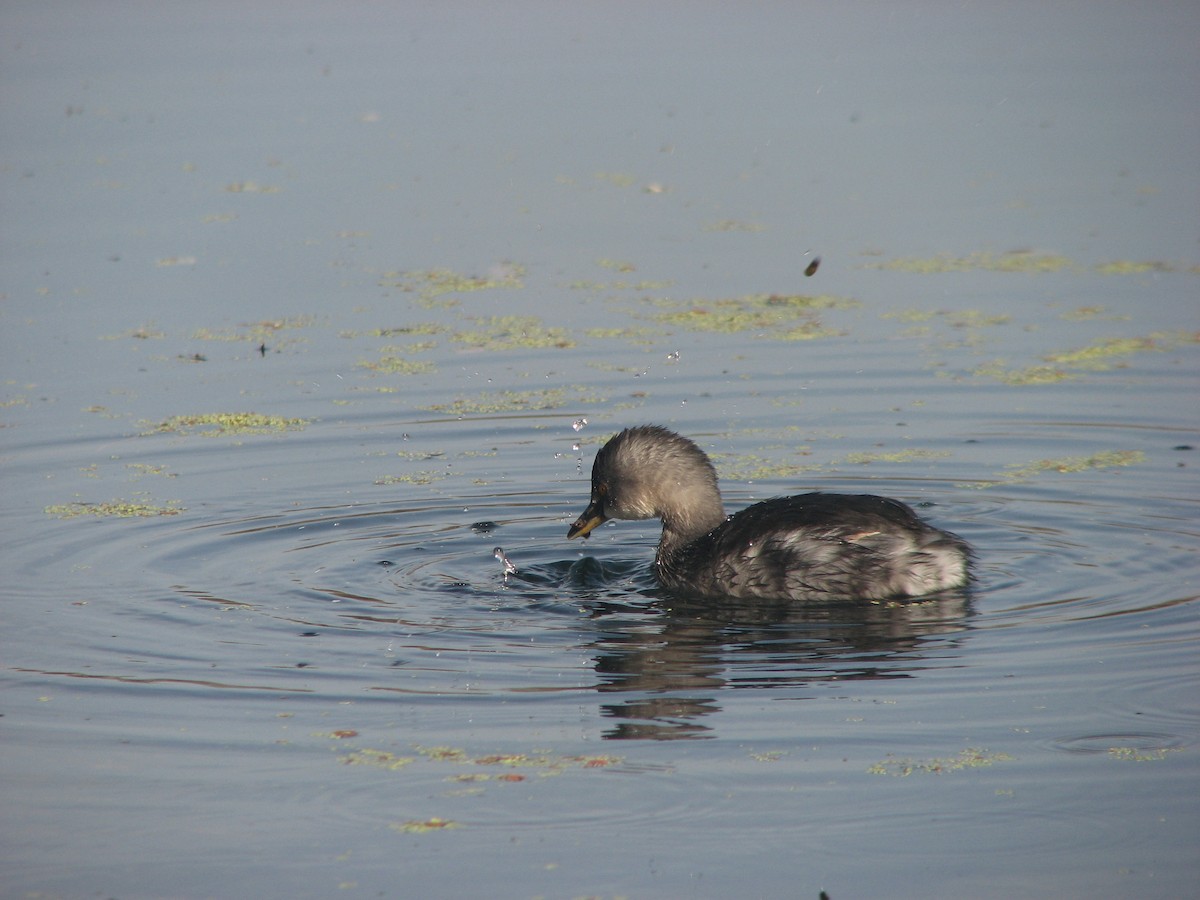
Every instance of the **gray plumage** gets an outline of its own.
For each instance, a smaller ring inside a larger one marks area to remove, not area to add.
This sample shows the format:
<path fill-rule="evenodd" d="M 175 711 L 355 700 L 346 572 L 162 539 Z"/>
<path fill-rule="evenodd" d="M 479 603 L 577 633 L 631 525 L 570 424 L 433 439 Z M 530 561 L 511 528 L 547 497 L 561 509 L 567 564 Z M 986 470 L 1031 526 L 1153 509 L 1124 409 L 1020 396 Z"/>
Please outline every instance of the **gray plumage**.
<path fill-rule="evenodd" d="M 878 496 L 812 493 L 765 500 L 726 518 L 713 465 L 697 444 L 660 426 L 637 426 L 618 433 L 598 452 L 593 466 L 591 504 L 568 531 L 568 537 L 585 536 L 604 520 L 661 518 L 663 527 L 654 565 L 659 582 L 673 591 L 698 595 L 807 601 L 837 599 L 879 600 L 918 596 L 964 585 L 969 577 L 970 547 L 959 537 L 926 524 L 904 503 Z"/>

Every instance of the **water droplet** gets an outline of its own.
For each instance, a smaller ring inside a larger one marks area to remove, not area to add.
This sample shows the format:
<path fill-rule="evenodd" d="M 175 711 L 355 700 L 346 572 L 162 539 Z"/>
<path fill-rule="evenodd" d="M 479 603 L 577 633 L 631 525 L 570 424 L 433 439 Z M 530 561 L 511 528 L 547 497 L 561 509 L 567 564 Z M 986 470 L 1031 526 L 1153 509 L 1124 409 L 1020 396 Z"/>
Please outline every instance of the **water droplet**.
<path fill-rule="evenodd" d="M 588 422 L 587 418 L 581 418 L 576 420 L 572 423 L 572 427 L 574 431 L 578 432 L 587 426 Z"/>
<path fill-rule="evenodd" d="M 508 575 L 517 573 L 517 568 L 506 555 L 502 547 L 496 546 L 493 551 L 493 556 L 500 561 L 503 567 L 503 571 L 505 582 Z"/>

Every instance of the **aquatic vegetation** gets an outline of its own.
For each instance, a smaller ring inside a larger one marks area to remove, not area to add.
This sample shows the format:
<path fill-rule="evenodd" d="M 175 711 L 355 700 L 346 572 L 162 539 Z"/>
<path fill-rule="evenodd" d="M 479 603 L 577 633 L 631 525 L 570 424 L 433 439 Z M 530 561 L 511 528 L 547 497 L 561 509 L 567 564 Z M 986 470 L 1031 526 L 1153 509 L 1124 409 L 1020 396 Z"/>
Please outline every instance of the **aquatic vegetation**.
<path fill-rule="evenodd" d="M 300 418 L 290 418 L 245 412 L 241 413 L 216 413 L 173 416 L 159 423 L 143 434 L 168 433 L 184 434 L 199 433 L 210 436 L 280 433 L 287 431 L 300 430 L 307 426 L 312 420 Z"/>
<path fill-rule="evenodd" d="M 119 499 L 105 502 L 84 502 L 80 501 L 64 504 L 51 505 L 44 508 L 45 514 L 53 517 L 67 519 L 88 516 L 104 518 L 122 518 L 168 516 L 178 515 L 186 510 L 176 501 L 168 501 L 167 505 L 157 505 L 145 502 Z"/>
<path fill-rule="evenodd" d="M 1116 451 L 1102 451 L 1086 456 L 1073 456 L 1043 459 L 1024 464 L 1009 464 L 1003 477 L 1008 480 L 1023 480 L 1045 472 L 1062 473 L 1076 473 L 1096 469 L 1122 467 L 1139 464 L 1145 461 L 1144 451 L 1120 450 Z"/>
<path fill-rule="evenodd" d="M 425 833 L 433 831 L 443 831 L 456 829 L 462 827 L 458 822 L 435 817 L 425 820 L 412 820 L 401 823 L 390 823 L 389 828 L 407 833 Z"/>
<path fill-rule="evenodd" d="M 398 484 L 426 485 L 449 477 L 445 471 L 420 471 L 420 472 L 397 475 L 389 475 L 376 479 L 373 483 L 380 486 L 386 486 Z"/>
<path fill-rule="evenodd" d="M 1167 350 L 1180 343 L 1194 343 L 1200 340 L 1195 333 L 1179 332 L 1169 333 L 1157 332 L 1148 336 L 1125 338 L 1109 338 L 1076 350 L 1047 354 L 1042 357 L 1049 365 L 1036 365 L 1023 368 L 1008 368 L 1001 359 L 976 368 L 972 373 L 977 376 L 990 377 L 1008 384 L 1025 385 L 1052 383 L 1080 377 L 1070 370 L 1105 370 L 1113 367 L 1114 360 L 1141 352 Z"/>
<path fill-rule="evenodd" d="M 454 305 L 452 301 L 442 301 L 443 296 L 500 288 L 514 289 L 523 287 L 524 266 L 508 263 L 497 267 L 487 276 L 470 276 L 447 269 L 434 269 L 385 274 L 381 282 L 383 286 L 398 288 L 406 292 L 416 293 L 420 302 L 427 306 L 439 306 Z"/>
<path fill-rule="evenodd" d="M 399 756 L 388 751 L 366 748 L 354 750 L 339 759 L 343 764 L 354 766 L 363 765 L 393 771 L 405 768 L 415 761 L 415 757 Z"/>
<path fill-rule="evenodd" d="M 596 261 L 597 266 L 619 272 L 629 272 L 636 271 L 636 266 L 632 263 L 623 261 L 619 261 L 605 258 L 601 258 Z"/>
<path fill-rule="evenodd" d="M 1160 761 L 1166 758 L 1169 753 L 1182 752 L 1182 748 L 1176 747 L 1143 748 L 1127 747 L 1110 747 L 1107 752 L 1110 758 L 1126 761 L 1142 762 L 1149 761 Z"/>
<path fill-rule="evenodd" d="M 845 463 L 856 464 L 868 464 L 874 462 L 907 462 L 947 458 L 953 455 L 948 451 L 940 451 L 918 448 L 911 448 L 902 450 L 889 452 L 859 452 L 847 454 L 844 458 Z"/>
<path fill-rule="evenodd" d="M 1135 261 L 1120 260 L 1096 265 L 1094 270 L 1101 275 L 1118 275 L 1141 274 L 1152 272 L 1160 272 L 1164 273 L 1176 271 L 1174 267 L 1163 261 Z"/>
<path fill-rule="evenodd" d="M 1075 264 L 1069 259 L 1060 255 L 1040 254 L 1023 250 L 996 255 L 989 252 L 976 252 L 963 257 L 944 255 L 931 258 L 898 258 L 882 262 L 866 264 L 862 267 L 924 274 L 935 274 L 979 270 L 1005 272 L 1042 273 L 1076 269 Z"/>
<path fill-rule="evenodd" d="M 754 752 L 749 753 L 751 759 L 760 762 L 775 762 L 787 755 L 787 751 L 775 750 L 776 751 Z"/>
<path fill-rule="evenodd" d="M 1108 369 L 1112 359 L 1144 351 L 1160 351 L 1166 349 L 1154 336 L 1149 337 L 1121 338 L 1108 339 L 1076 350 L 1052 354 L 1042 357 L 1048 362 L 1080 368 L 1097 369 Z"/>
<path fill-rule="evenodd" d="M 346 765 L 364 765 L 394 771 L 404 769 L 420 759 L 430 763 L 478 767 L 531 768 L 546 770 L 543 774 L 555 774 L 570 768 L 594 769 L 611 767 L 624 761 L 623 757 L 608 755 L 556 755 L 545 752 L 523 753 L 498 753 L 473 756 L 464 749 L 451 746 L 426 746 L 414 745 L 413 750 L 415 756 L 399 756 L 388 751 L 373 749 L 357 749 L 339 759 Z M 459 781 L 473 781 L 492 780 L 513 782 L 526 780 L 524 776 L 507 774 L 498 775 L 470 772 L 450 776 L 448 780 Z"/>
<path fill-rule="evenodd" d="M 592 394 L 581 385 L 570 388 L 556 388 L 516 391 L 484 392 L 474 397 L 460 397 L 449 403 L 433 404 L 419 407 L 424 410 L 454 415 L 489 414 L 504 412 L 531 411 L 561 408 L 569 402 L 591 405 L 607 402 L 607 398 Z"/>
<path fill-rule="evenodd" d="M 152 323 L 136 327 L 127 332 L 121 334 L 104 336 L 103 339 L 116 339 L 128 337 L 140 340 L 161 339 L 165 337 L 165 333 L 158 328 Z"/>
<path fill-rule="evenodd" d="M 726 333 L 757 331 L 763 337 L 787 340 L 801 340 L 837 336 L 841 331 L 824 327 L 816 314 L 817 310 L 854 308 L 859 303 L 849 298 L 826 295 L 820 296 L 763 294 L 734 298 L 685 302 L 666 300 L 655 301 L 655 305 L 675 308 L 654 315 L 657 321 L 695 331 Z"/>
<path fill-rule="evenodd" d="M 429 374 L 437 371 L 437 367 L 433 363 L 406 359 L 402 357 L 393 355 L 382 356 L 377 360 L 361 360 L 357 363 L 359 367 L 386 374 L 406 375 L 421 374 Z"/>
<path fill-rule="evenodd" d="M 428 336 L 440 334 L 448 330 L 447 326 L 432 322 L 423 322 L 410 325 L 387 328 L 380 328 L 372 329 L 362 333 L 373 337 L 391 337 L 399 335 L 424 335 Z M 343 331 L 340 336 L 347 337 L 357 337 L 361 333 L 352 331 Z M 431 347 L 437 345 L 432 342 L 428 342 Z"/>
<path fill-rule="evenodd" d="M 991 752 L 985 749 L 967 748 L 950 757 L 919 760 L 908 758 L 896 758 L 889 754 L 887 759 L 871 766 L 867 770 L 869 774 L 891 775 L 897 777 L 905 777 L 914 773 L 935 774 L 943 774 L 967 769 L 988 767 L 997 762 L 1013 760 L 1012 756 L 1003 752 Z"/>
<path fill-rule="evenodd" d="M 207 328 L 199 328 L 192 332 L 191 339 L 196 340 L 237 342 L 242 341 L 263 342 L 269 337 L 277 336 L 281 331 L 310 327 L 316 323 L 316 318 L 308 315 L 240 324 L 237 329 L 218 330 Z M 300 340 L 293 337 L 290 341 Z"/>
<path fill-rule="evenodd" d="M 447 746 L 440 746 L 426 747 L 418 745 L 412 749 L 419 754 L 429 760 L 447 762 L 468 762 L 470 758 L 465 749 Z"/>
<path fill-rule="evenodd" d="M 1078 375 L 1071 373 L 1060 367 L 1037 365 L 1020 368 L 1010 368 L 1000 359 L 973 369 L 971 375 L 992 378 L 1009 385 L 1019 386 L 1054 383 L 1075 379 Z"/>
<path fill-rule="evenodd" d="M 473 349 L 500 351 L 522 348 L 569 348 L 575 346 L 575 341 L 565 329 L 545 326 L 536 316 L 507 315 L 509 316 L 473 317 L 472 321 L 481 327 L 470 331 L 457 331 L 452 334 L 452 340 Z"/>
<path fill-rule="evenodd" d="M 146 475 L 153 475 L 171 478 L 177 477 L 177 473 L 168 471 L 165 466 L 161 466 L 139 463 L 126 463 L 125 468 L 134 474 L 139 476 Z"/>
<path fill-rule="evenodd" d="M 1127 315 L 1110 313 L 1106 307 L 1097 305 L 1098 306 L 1082 306 L 1062 313 L 1059 317 L 1066 321 L 1090 321 L 1094 320 L 1113 321 L 1129 320 L 1131 316 Z"/>
<path fill-rule="evenodd" d="M 802 474 L 821 470 L 823 466 L 816 464 L 799 464 L 772 460 L 762 456 L 751 454 L 711 454 L 710 456 L 721 478 L 735 481 L 754 482 L 790 479 Z M 806 446 L 789 451 L 796 455 L 808 456 L 811 451 Z"/>

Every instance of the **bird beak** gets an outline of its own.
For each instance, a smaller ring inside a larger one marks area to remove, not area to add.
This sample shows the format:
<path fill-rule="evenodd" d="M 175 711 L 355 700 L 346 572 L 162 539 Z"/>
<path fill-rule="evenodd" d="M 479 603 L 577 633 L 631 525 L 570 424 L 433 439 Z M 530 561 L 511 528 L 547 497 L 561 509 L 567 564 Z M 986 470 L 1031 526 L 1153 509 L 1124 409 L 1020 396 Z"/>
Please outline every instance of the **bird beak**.
<path fill-rule="evenodd" d="M 592 530 L 607 520 L 607 516 L 603 513 L 603 501 L 599 498 L 593 498 L 583 513 L 570 527 L 567 534 L 568 539 L 579 537 L 587 537 Z"/>

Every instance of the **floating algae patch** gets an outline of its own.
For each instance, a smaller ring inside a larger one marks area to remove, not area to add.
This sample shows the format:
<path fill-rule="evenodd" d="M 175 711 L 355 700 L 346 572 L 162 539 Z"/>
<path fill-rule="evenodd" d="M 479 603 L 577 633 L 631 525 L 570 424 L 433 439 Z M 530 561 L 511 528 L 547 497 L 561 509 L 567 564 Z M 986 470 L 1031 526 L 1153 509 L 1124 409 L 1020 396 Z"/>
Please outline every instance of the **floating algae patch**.
<path fill-rule="evenodd" d="M 406 833 L 423 833 L 452 830 L 462 827 L 458 822 L 437 817 L 424 820 L 411 820 L 401 823 L 390 823 L 389 828 Z"/>
<path fill-rule="evenodd" d="M 910 309 L 901 311 L 883 313 L 881 318 L 916 324 L 939 319 L 953 327 L 967 329 L 1010 324 L 1013 316 L 1006 314 L 990 314 L 977 309 L 954 310 L 922 310 Z"/>
<path fill-rule="evenodd" d="M 380 486 L 387 486 L 399 484 L 428 485 L 436 481 L 443 480 L 448 477 L 447 472 L 435 471 L 421 471 L 400 475 L 388 475 L 375 480 L 374 484 Z"/>
<path fill-rule="evenodd" d="M 1013 756 L 1002 752 L 991 752 L 985 749 L 967 748 L 951 757 L 925 759 L 895 758 L 889 754 L 887 759 L 868 768 L 867 773 L 903 777 L 916 773 L 931 774 L 942 774 L 970 769 L 989 767 L 997 762 L 1012 760 Z"/>
<path fill-rule="evenodd" d="M 401 770 L 415 761 L 415 757 L 407 756 L 399 756 L 388 751 L 366 748 L 355 750 L 340 758 L 341 762 L 347 765 L 358 766 L 367 766 L 392 771 Z"/>
<path fill-rule="evenodd" d="M 571 388 L 557 388 L 521 391 L 484 392 L 473 397 L 460 397 L 449 403 L 421 406 L 423 410 L 454 415 L 489 414 L 508 412 L 518 412 L 557 409 L 571 403 L 591 405 L 607 402 L 607 398 L 591 394 L 582 385 Z"/>
<path fill-rule="evenodd" d="M 1003 476 L 1007 481 L 1024 480 L 1045 472 L 1061 473 L 1075 473 L 1097 469 L 1121 467 L 1139 464 L 1145 461 L 1145 452 L 1136 450 L 1121 450 L 1117 451 L 1103 451 L 1086 456 L 1073 456 L 1043 459 L 1024 464 L 1009 464 Z"/>
<path fill-rule="evenodd" d="M 882 262 L 866 264 L 862 267 L 924 274 L 934 274 L 980 270 L 1006 272 L 1041 273 L 1076 269 L 1075 264 L 1067 257 L 1048 254 L 1040 254 L 1029 251 L 1014 251 L 1002 254 L 979 252 L 962 257 L 943 255 L 931 258 L 898 258 Z"/>
<path fill-rule="evenodd" d="M 249 323 L 242 323 L 235 329 L 220 330 L 205 328 L 196 329 L 190 336 L 195 340 L 240 342 L 238 341 L 265 342 L 267 338 L 272 338 L 274 343 L 279 343 L 279 335 L 283 332 L 312 326 L 317 320 L 312 316 L 300 316 L 288 318 L 275 319 Z M 288 342 L 296 342 L 301 338 L 289 338 Z"/>
<path fill-rule="evenodd" d="M 1109 758 L 1125 761 L 1143 762 L 1152 761 L 1160 761 L 1166 758 L 1169 753 L 1183 752 L 1181 747 L 1166 747 L 1142 749 L 1131 747 L 1109 747 L 1108 752 Z"/>
<path fill-rule="evenodd" d="M 506 264 L 496 268 L 491 274 L 482 277 L 466 275 L 447 269 L 435 269 L 386 274 L 381 282 L 383 286 L 396 287 L 406 292 L 416 293 L 420 302 L 426 306 L 449 306 L 458 302 L 451 299 L 443 300 L 447 295 L 460 294 L 499 288 L 511 289 L 522 288 L 525 267 L 514 264 Z"/>
<path fill-rule="evenodd" d="M 565 329 L 545 326 L 536 316 L 509 315 L 492 317 L 473 317 L 472 321 L 478 326 L 475 330 L 453 332 L 451 338 L 456 342 L 476 350 L 501 351 L 522 348 L 558 348 L 562 349 L 574 347 L 576 342 Z"/>
<path fill-rule="evenodd" d="M 1098 305 L 1076 307 L 1063 313 L 1058 317 L 1066 321 L 1122 321 L 1130 319 L 1128 315 L 1111 313 L 1106 307 Z"/>
<path fill-rule="evenodd" d="M 898 451 L 886 452 L 858 452 L 849 454 L 844 457 L 844 462 L 851 464 L 867 464 L 875 462 L 910 462 L 924 460 L 942 459 L 951 456 L 950 451 L 939 451 L 917 448 L 913 448 Z"/>
<path fill-rule="evenodd" d="M 1052 354 L 1042 357 L 1048 362 L 1072 367 L 1099 370 L 1111 368 L 1114 359 L 1146 351 L 1161 351 L 1166 349 L 1160 336 L 1116 338 L 1106 340 L 1075 350 Z"/>
<path fill-rule="evenodd" d="M 1096 265 L 1095 270 L 1098 274 L 1109 275 L 1123 275 L 1153 273 L 1167 273 L 1176 271 L 1175 267 L 1164 261 L 1138 261 L 1118 260 Z"/>
<path fill-rule="evenodd" d="M 997 360 L 972 370 L 971 374 L 980 377 L 991 378 L 1006 384 L 1018 386 L 1056 383 L 1080 377 L 1060 367 L 1040 365 L 1017 368 L 1008 367 L 1003 360 Z"/>
<path fill-rule="evenodd" d="M 657 301 L 657 305 L 678 307 L 654 316 L 657 321 L 695 331 L 722 333 L 759 332 L 762 337 L 789 340 L 803 340 L 837 336 L 843 332 L 822 326 L 817 314 L 818 310 L 854 308 L 859 302 L 848 298 L 825 295 L 821 296 L 764 294 L 702 302 Z"/>
<path fill-rule="evenodd" d="M 1021 385 L 1053 383 L 1079 377 L 1075 372 L 1083 370 L 1097 371 L 1113 368 L 1119 358 L 1142 352 L 1168 350 L 1180 344 L 1200 342 L 1200 335 L 1186 332 L 1160 333 L 1139 337 L 1106 339 L 1079 349 L 1049 354 L 1042 357 L 1049 365 L 1036 365 L 1023 368 L 1008 368 L 1001 359 L 975 369 L 972 374 L 984 377 L 990 377 L 1008 384 Z"/>
<path fill-rule="evenodd" d="M 211 436 L 279 433 L 301 429 L 310 424 L 311 420 L 300 418 L 288 418 L 252 413 L 211 413 L 207 414 L 173 416 L 159 423 L 143 434 L 168 433 L 184 434 L 199 433 Z"/>
<path fill-rule="evenodd" d="M 421 336 L 434 336 L 448 331 L 448 326 L 432 322 L 424 322 L 403 326 L 374 328 L 363 331 L 353 330 L 344 330 L 339 332 L 339 336 L 345 338 L 356 338 L 361 336 L 378 337 L 391 337 L 412 335 Z M 434 342 L 427 342 L 431 346 L 435 346 Z"/>
<path fill-rule="evenodd" d="M 427 374 L 437 372 L 437 367 L 432 363 L 407 359 L 403 357 L 394 355 L 384 355 L 376 360 L 362 360 L 357 363 L 358 367 L 385 374 L 411 375 L 416 374 Z"/>
<path fill-rule="evenodd" d="M 162 339 L 167 335 L 153 323 L 148 324 L 136 327 L 129 331 L 118 334 L 101 336 L 101 340 L 115 340 L 123 338 L 132 338 L 140 340 Z"/>
<path fill-rule="evenodd" d="M 103 518 L 126 518 L 149 517 L 177 515 L 186 510 L 176 501 L 168 501 L 167 505 L 157 505 L 141 501 L 133 501 L 119 499 L 105 502 L 76 502 L 47 506 L 43 511 L 50 516 L 67 519 L 87 516 Z"/>
<path fill-rule="evenodd" d="M 765 457 L 753 454 L 713 454 L 713 460 L 722 480 L 752 482 L 788 479 L 799 475 L 822 470 L 822 465 L 813 463 L 801 464 L 776 461 Z M 810 452 L 807 448 L 802 448 L 796 452 L 806 455 Z"/>

